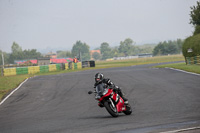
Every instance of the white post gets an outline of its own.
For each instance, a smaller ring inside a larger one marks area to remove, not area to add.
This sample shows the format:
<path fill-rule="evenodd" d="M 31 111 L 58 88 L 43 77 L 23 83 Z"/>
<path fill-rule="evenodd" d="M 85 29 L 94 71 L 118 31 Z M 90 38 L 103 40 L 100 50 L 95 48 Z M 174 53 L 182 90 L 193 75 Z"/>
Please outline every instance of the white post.
<path fill-rule="evenodd" d="M 4 56 L 2 51 L 2 59 L 3 69 L 4 67 Z"/>
<path fill-rule="evenodd" d="M 2 53 L 2 66 L 3 64 L 1 71 L 1 76 L 5 75 L 4 74 L 3 72 L 4 66 L 4 61 L 3 50 Z"/>

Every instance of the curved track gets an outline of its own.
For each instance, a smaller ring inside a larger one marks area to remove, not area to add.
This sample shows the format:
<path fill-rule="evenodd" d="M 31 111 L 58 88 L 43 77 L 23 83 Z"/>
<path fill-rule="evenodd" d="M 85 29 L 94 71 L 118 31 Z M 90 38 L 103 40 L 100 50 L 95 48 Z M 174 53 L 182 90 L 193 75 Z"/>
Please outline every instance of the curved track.
<path fill-rule="evenodd" d="M 76 72 L 50 76 L 38 76 L 30 79 L 4 103 L 0 107 L 0 132 L 5 133 L 57 133 L 55 132 L 64 133 L 75 133 L 80 132 L 84 133 L 119 132 L 158 132 L 181 128 L 192 127 L 196 126 L 200 124 L 200 76 L 189 74 L 168 69 L 159 69 L 149 68 L 154 65 L 144 65 L 140 66 L 136 66 L 120 68 L 114 68 Z M 95 72 L 100 72 L 104 73 L 105 77 L 111 78 L 114 83 L 121 87 L 133 108 L 133 113 L 129 116 L 122 114 L 117 118 L 111 117 L 105 108 L 99 108 L 93 96 L 86 93 L 93 88 Z"/>

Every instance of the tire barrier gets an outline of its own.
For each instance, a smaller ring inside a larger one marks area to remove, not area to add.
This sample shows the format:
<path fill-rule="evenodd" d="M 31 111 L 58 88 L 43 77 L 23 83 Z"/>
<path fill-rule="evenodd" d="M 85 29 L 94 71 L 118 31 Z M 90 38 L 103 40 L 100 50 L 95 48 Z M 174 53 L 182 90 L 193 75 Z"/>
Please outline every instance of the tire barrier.
<path fill-rule="evenodd" d="M 55 71 L 56 71 L 56 67 L 57 69 L 56 64 L 52 64 L 54 65 L 49 65 L 49 70 L 50 72 Z"/>
<path fill-rule="evenodd" d="M 33 74 L 41 72 L 40 71 L 40 70 L 39 66 L 31 66 L 33 67 L 28 67 L 28 74 Z"/>
<path fill-rule="evenodd" d="M 41 66 L 34 66 L 24 67 L 8 68 L 4 68 L 3 70 L 4 76 L 20 75 L 23 74 L 30 74 L 43 73 L 55 71 L 64 70 L 71 70 L 82 69 L 82 62 L 75 63 L 71 62 L 68 63 L 58 64 L 45 65 Z"/>
<path fill-rule="evenodd" d="M 28 67 L 18 67 L 20 68 L 16 68 L 16 73 L 17 75 L 22 74 L 27 74 L 28 72 Z"/>
<path fill-rule="evenodd" d="M 4 71 L 4 76 L 7 76 L 16 75 L 16 68 L 10 68 L 2 70 Z"/>
<path fill-rule="evenodd" d="M 82 68 L 89 67 L 90 67 L 89 61 L 83 61 L 82 64 Z"/>
<path fill-rule="evenodd" d="M 40 72 L 42 73 L 49 72 L 49 66 L 47 65 L 43 66 L 40 66 Z"/>
<path fill-rule="evenodd" d="M 65 63 L 65 68 L 64 66 L 65 70 L 67 70 L 69 69 L 69 63 Z"/>
<path fill-rule="evenodd" d="M 90 67 L 95 67 L 95 61 L 89 61 L 90 63 Z"/>
<path fill-rule="evenodd" d="M 95 67 L 95 61 L 83 61 L 82 64 L 82 68 L 89 67 Z"/>
<path fill-rule="evenodd" d="M 192 57 L 186 57 L 186 64 L 187 64 L 194 65 L 192 64 L 200 65 L 200 56 L 196 56 Z"/>
<path fill-rule="evenodd" d="M 75 65 L 74 64 L 76 63 L 70 63 L 70 69 L 73 70 L 75 69 Z"/>
<path fill-rule="evenodd" d="M 78 62 L 77 65 L 77 69 L 82 69 L 82 62 Z"/>

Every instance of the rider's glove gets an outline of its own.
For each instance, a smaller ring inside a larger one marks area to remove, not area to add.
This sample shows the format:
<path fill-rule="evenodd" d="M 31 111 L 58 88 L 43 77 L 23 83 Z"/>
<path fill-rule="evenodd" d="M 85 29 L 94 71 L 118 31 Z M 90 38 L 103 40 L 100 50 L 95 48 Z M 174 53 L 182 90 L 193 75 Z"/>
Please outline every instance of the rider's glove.
<path fill-rule="evenodd" d="M 109 85 L 113 85 L 113 84 L 110 79 L 107 79 L 107 84 Z"/>
<path fill-rule="evenodd" d="M 97 84 L 96 82 L 94 85 L 94 88 L 96 88 Z"/>

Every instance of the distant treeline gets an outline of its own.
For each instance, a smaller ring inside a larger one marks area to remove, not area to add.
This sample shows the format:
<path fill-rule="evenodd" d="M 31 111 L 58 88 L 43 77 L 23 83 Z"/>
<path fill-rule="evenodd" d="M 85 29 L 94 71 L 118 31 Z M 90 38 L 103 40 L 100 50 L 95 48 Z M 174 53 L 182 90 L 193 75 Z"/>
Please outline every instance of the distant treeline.
<path fill-rule="evenodd" d="M 154 56 L 158 55 L 175 54 L 180 53 L 182 48 L 183 40 L 179 39 L 175 41 L 171 41 L 171 40 L 158 43 L 159 44 L 153 44 L 135 45 L 135 43 L 132 39 L 128 38 L 123 41 L 120 42 L 119 46 L 114 47 L 110 47 L 109 43 L 105 42 L 102 43 L 99 48 L 94 49 L 96 50 L 100 50 L 100 53 L 96 52 L 91 55 L 90 54 L 90 49 L 89 45 L 80 41 L 77 41 L 73 46 L 71 51 L 63 51 L 61 50 L 56 52 L 57 54 L 57 58 L 62 58 L 69 57 L 74 58 L 75 56 L 80 59 L 83 60 L 89 60 L 92 58 L 96 60 L 103 60 L 115 57 L 119 57 L 132 56 L 145 53 L 149 53 L 154 55 Z M 11 53 L 7 53 L 2 51 L 0 49 L 0 53 L 2 56 L 2 52 L 3 52 L 4 60 L 5 64 L 13 64 L 15 60 L 22 60 L 35 59 L 46 56 L 44 55 L 43 55 L 35 49 L 33 49 L 23 50 L 21 46 L 15 42 L 13 42 L 13 44 L 11 48 L 12 52 Z M 0 65 L 2 65 L 2 58 L 0 58 Z"/>
<path fill-rule="evenodd" d="M 175 40 L 177 41 L 170 41 L 172 40 L 161 42 L 154 48 L 153 53 L 154 56 L 158 55 L 162 55 L 175 54 L 180 54 L 182 51 L 182 46 L 184 42 L 183 40 L 179 39 Z"/>

